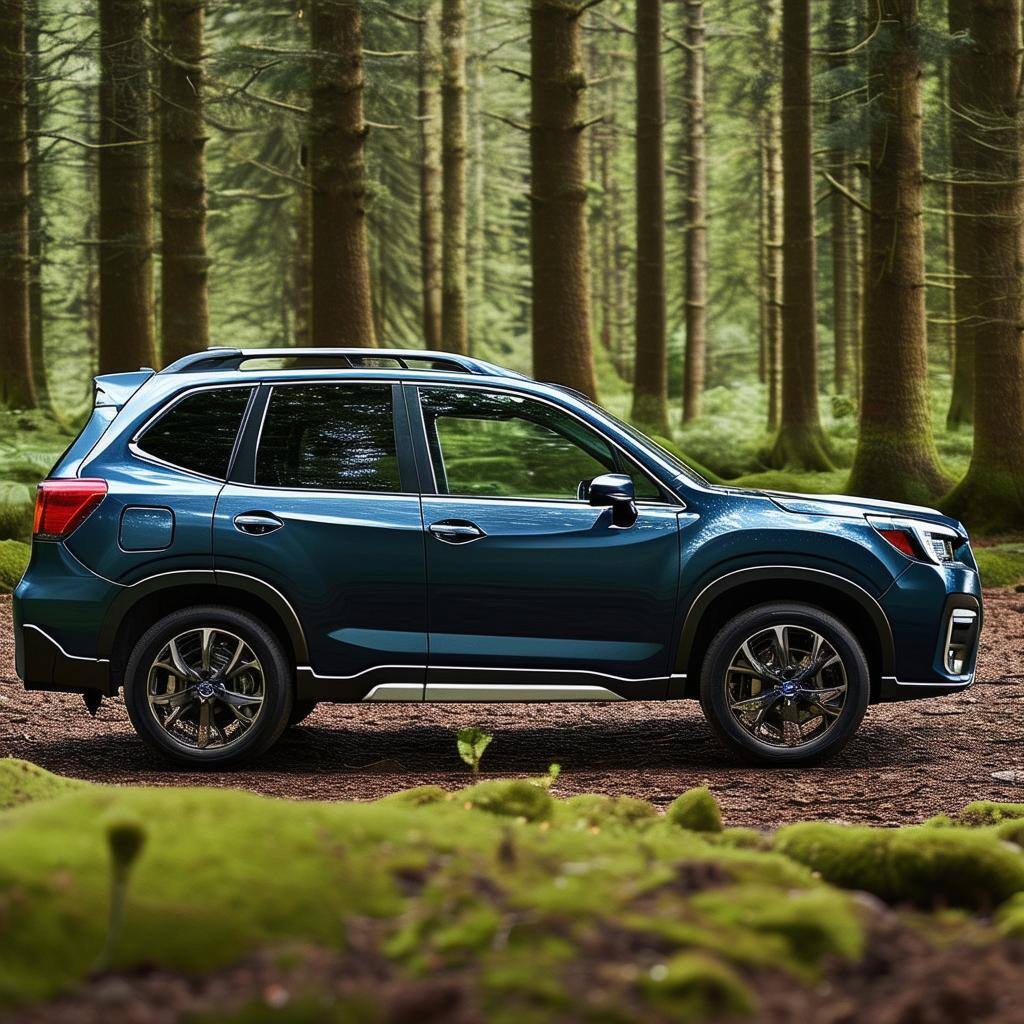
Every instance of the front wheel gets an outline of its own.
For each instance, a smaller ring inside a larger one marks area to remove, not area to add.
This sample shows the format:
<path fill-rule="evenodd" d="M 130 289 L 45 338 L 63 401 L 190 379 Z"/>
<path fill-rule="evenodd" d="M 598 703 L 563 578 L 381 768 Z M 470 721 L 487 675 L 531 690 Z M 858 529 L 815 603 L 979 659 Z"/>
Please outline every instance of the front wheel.
<path fill-rule="evenodd" d="M 752 608 L 729 621 L 712 640 L 703 662 L 700 693 L 704 714 L 722 741 L 745 758 L 769 764 L 800 765 L 818 762 L 841 749 L 857 729 L 866 710 L 870 693 L 870 676 L 864 652 L 853 633 L 833 615 L 813 606 L 794 603 L 771 603 Z"/>
<path fill-rule="evenodd" d="M 293 703 L 291 670 L 278 639 L 255 617 L 231 608 L 202 605 L 168 614 L 143 634 L 130 655 L 125 674 L 125 702 L 132 724 L 142 739 L 171 759 L 190 767 L 222 767 L 252 758 L 270 748 L 288 725 Z"/>

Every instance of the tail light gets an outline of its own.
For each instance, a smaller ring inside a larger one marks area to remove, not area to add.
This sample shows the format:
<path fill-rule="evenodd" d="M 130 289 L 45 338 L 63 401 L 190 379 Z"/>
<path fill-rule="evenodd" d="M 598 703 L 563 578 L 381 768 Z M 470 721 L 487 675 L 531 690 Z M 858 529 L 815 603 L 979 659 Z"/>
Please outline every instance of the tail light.
<path fill-rule="evenodd" d="M 954 561 L 956 551 L 967 539 L 949 527 L 920 520 L 867 516 L 868 521 L 877 533 L 903 554 L 915 560 L 940 564 Z"/>
<path fill-rule="evenodd" d="M 98 506 L 107 492 L 107 483 L 103 479 L 52 479 L 44 481 L 38 486 L 34 517 L 34 536 L 41 539 L 56 540 L 69 536 Z"/>

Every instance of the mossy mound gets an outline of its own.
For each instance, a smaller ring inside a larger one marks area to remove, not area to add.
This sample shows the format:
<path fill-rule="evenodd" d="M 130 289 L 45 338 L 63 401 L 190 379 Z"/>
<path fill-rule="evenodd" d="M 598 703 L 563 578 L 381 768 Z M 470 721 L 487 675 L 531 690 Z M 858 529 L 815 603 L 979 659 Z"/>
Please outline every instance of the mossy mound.
<path fill-rule="evenodd" d="M 722 822 L 720 808 L 707 787 L 698 787 L 685 792 L 670 805 L 667 814 L 669 820 L 680 827 L 694 832 L 715 833 L 722 831 Z"/>
<path fill-rule="evenodd" d="M 977 801 L 966 805 L 957 817 L 957 822 L 962 825 L 973 826 L 982 826 L 998 824 L 1003 821 L 1024 819 L 1024 804 L 987 801 Z"/>
<path fill-rule="evenodd" d="M 53 774 L 28 762 L 13 758 L 2 758 L 0 762 L 0 809 L 7 809 L 35 801 L 47 799 L 87 787 L 89 784 Z"/>
<path fill-rule="evenodd" d="M 551 818 L 554 807 L 553 800 L 546 789 L 530 781 L 518 780 L 487 780 L 455 793 L 455 799 L 470 808 L 478 809 L 495 815 L 514 818 L 521 818 L 528 822 L 546 821 Z"/>
<path fill-rule="evenodd" d="M 776 851 L 819 872 L 824 879 L 843 888 L 864 890 L 892 903 L 909 903 L 924 907 L 947 906 L 989 910 L 1024 888 L 1024 858 L 991 830 L 920 826 L 897 829 L 886 829 L 804 822 L 781 829 L 776 838 Z"/>
<path fill-rule="evenodd" d="M 680 953 L 664 964 L 656 964 L 650 970 L 644 984 L 654 1004 L 671 1020 L 688 1021 L 752 1015 L 756 1009 L 756 1002 L 748 987 L 735 972 L 720 961 L 701 953 Z"/>
<path fill-rule="evenodd" d="M 34 509 L 34 490 L 23 483 L 14 481 L 0 480 L 0 539 L 8 539 L 26 542 L 31 535 Z"/>
<path fill-rule="evenodd" d="M 30 545 L 16 540 L 0 540 L 0 593 L 13 591 L 20 580 L 28 564 L 30 553 Z"/>
<path fill-rule="evenodd" d="M 658 813 L 651 803 L 629 797 L 610 797 L 599 795 L 588 794 L 570 797 L 557 802 L 555 808 L 557 823 L 570 827 L 596 829 L 609 828 L 642 829 L 658 820 Z"/>
<path fill-rule="evenodd" d="M 1024 580 L 1024 544 L 1006 544 L 975 548 L 974 552 L 983 584 L 990 587 L 1014 586 Z"/>

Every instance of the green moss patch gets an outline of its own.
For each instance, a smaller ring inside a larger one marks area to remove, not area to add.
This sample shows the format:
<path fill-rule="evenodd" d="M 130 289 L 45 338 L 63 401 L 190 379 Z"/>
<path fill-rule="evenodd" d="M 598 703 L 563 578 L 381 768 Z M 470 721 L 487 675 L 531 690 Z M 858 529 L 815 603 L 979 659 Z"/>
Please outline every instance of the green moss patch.
<path fill-rule="evenodd" d="M 716 833 L 722 831 L 722 822 L 720 808 L 707 787 L 697 787 L 683 794 L 672 803 L 667 812 L 668 819 L 682 828 L 696 832 Z"/>
<path fill-rule="evenodd" d="M 90 784 L 55 775 L 26 761 L 13 758 L 2 758 L 0 762 L 0 809 L 6 809 L 34 801 L 47 799 L 85 788 Z"/>
<path fill-rule="evenodd" d="M 16 540 L 0 540 L 0 593 L 13 591 L 20 580 L 28 564 L 30 553 L 30 545 Z"/>
<path fill-rule="evenodd" d="M 975 548 L 974 552 L 983 584 L 990 587 L 1012 586 L 1024 581 L 1024 545 L 1018 543 L 989 546 Z"/>

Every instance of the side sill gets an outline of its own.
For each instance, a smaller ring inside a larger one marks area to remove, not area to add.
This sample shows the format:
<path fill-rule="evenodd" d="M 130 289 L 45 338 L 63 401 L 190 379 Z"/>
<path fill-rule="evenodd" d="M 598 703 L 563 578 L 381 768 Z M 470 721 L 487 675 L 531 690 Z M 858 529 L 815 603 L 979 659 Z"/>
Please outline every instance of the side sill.
<path fill-rule="evenodd" d="M 935 697 L 961 692 L 969 688 L 974 682 L 974 673 L 966 681 L 951 683 L 917 682 L 899 680 L 893 676 L 882 676 L 880 680 L 878 703 L 887 703 Z"/>

